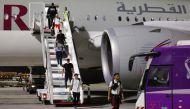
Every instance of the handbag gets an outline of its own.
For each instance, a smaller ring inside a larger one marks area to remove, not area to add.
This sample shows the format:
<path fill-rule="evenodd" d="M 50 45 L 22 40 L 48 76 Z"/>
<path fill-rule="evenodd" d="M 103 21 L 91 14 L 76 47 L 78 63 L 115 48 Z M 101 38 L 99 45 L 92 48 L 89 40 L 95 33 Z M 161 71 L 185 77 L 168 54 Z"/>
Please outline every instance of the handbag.
<path fill-rule="evenodd" d="M 74 100 L 72 96 L 70 95 L 72 94 L 69 94 L 67 100 L 69 102 L 73 102 Z"/>

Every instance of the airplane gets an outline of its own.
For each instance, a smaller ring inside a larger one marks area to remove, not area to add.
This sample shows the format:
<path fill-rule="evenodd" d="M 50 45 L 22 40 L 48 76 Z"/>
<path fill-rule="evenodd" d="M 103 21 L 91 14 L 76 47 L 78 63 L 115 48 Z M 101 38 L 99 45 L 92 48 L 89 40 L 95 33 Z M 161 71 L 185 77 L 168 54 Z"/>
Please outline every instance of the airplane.
<path fill-rule="evenodd" d="M 182 40 L 189 39 L 189 29 L 185 28 L 187 24 L 189 27 L 190 9 L 190 4 L 189 0 L 111 0 L 26 0 L 4 0 L 0 5 L 2 12 L 0 15 L 0 32 L 1 36 L 0 45 L 0 66 L 43 66 L 42 49 L 38 36 L 33 35 L 32 27 L 31 23 L 32 15 L 31 13 L 35 10 L 44 12 L 44 18 L 45 18 L 47 10 L 52 2 L 57 6 L 59 15 L 63 18 L 62 14 L 66 6 L 70 12 L 70 20 L 74 24 L 71 27 L 73 31 L 73 38 L 75 43 L 79 67 L 85 82 L 91 84 L 89 83 L 101 82 L 105 80 L 107 84 L 111 81 L 113 73 L 119 72 L 121 76 L 121 80 L 125 89 L 137 89 L 140 81 L 145 63 L 144 59 L 140 58 L 134 61 L 134 69 L 132 72 L 128 71 L 128 62 L 131 55 L 141 52 L 150 51 L 153 47 L 168 45 L 175 45 L 178 40 Z M 162 24 L 163 21 L 165 26 L 158 24 Z M 47 26 L 46 22 L 43 23 Z"/>

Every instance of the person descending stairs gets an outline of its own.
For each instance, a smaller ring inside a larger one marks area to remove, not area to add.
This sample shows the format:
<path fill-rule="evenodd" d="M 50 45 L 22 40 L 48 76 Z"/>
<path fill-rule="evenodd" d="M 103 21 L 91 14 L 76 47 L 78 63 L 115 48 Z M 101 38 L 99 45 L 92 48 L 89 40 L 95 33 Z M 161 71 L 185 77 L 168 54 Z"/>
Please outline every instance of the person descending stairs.
<path fill-rule="evenodd" d="M 65 37 L 63 42 L 61 45 L 60 42 L 55 37 L 48 34 L 41 35 L 44 41 L 42 41 L 44 46 L 42 48 L 45 55 L 43 57 L 44 63 L 48 64 L 43 66 L 47 66 L 46 73 L 46 81 L 47 83 L 45 87 L 46 87 L 47 91 L 46 96 L 47 96 L 45 100 L 49 100 L 51 104 L 72 104 L 72 102 L 68 100 L 70 97 L 69 88 L 67 87 L 70 87 L 71 83 L 71 82 L 67 79 L 72 80 L 73 74 L 74 73 L 78 74 L 80 79 L 80 74 L 76 57 L 75 50 L 73 43 L 72 36 L 69 23 L 68 18 L 63 22 L 67 24 L 60 30 L 66 29 L 65 33 L 63 33 Z M 80 103 L 83 103 L 83 90 L 81 86 L 80 87 L 80 95 L 81 95 L 80 99 Z M 66 66 L 66 63 L 68 63 L 68 57 L 69 59 L 69 68 L 72 69 L 68 74 L 68 66 Z M 62 59 L 64 53 L 63 52 L 64 51 L 66 52 L 66 56 Z M 69 73 L 72 72 L 71 74 Z"/>

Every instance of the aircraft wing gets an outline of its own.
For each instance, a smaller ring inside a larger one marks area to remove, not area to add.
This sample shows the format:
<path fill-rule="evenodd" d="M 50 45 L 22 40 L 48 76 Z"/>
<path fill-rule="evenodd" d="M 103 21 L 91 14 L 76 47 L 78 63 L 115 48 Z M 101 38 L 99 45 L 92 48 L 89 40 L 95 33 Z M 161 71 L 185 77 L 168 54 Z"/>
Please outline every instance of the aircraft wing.
<path fill-rule="evenodd" d="M 171 29 L 175 30 L 182 31 L 190 33 L 190 27 L 189 29 L 190 25 L 190 21 L 147 21 L 149 22 L 144 22 L 144 25 L 147 26 L 159 27 L 164 28 Z"/>

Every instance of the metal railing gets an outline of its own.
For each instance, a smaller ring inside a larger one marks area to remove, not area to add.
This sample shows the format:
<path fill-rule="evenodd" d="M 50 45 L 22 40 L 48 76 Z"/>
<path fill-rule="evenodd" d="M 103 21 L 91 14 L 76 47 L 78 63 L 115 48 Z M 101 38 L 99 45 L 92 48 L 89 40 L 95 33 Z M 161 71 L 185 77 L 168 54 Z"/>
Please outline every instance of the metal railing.
<path fill-rule="evenodd" d="M 43 61 L 44 66 L 46 69 L 46 81 L 47 89 L 50 95 L 49 94 L 50 102 L 52 105 L 53 103 L 53 90 L 52 86 L 53 88 L 52 72 L 51 67 L 50 56 L 49 52 L 50 52 L 48 45 L 48 41 L 45 39 L 47 39 L 45 35 L 44 34 L 44 24 L 43 26 L 44 22 L 43 24 L 44 20 L 43 13 L 41 13 L 40 16 L 37 17 L 40 17 L 39 24 L 40 22 L 40 31 L 42 47 Z"/>
<path fill-rule="evenodd" d="M 70 26 L 68 18 L 63 22 L 66 23 L 64 29 L 66 30 L 64 31 L 67 38 L 66 40 L 68 41 L 66 42 L 70 44 L 68 44 L 69 50 L 69 54 L 73 55 L 71 57 L 71 58 L 73 65 L 74 69 L 74 73 L 78 73 L 79 74 L 79 78 L 81 78 L 79 70 L 78 62 L 77 58 L 74 44 L 72 35 Z M 81 105 L 84 101 L 83 89 L 81 86 L 80 91 L 80 96 L 81 94 L 80 99 Z"/>

